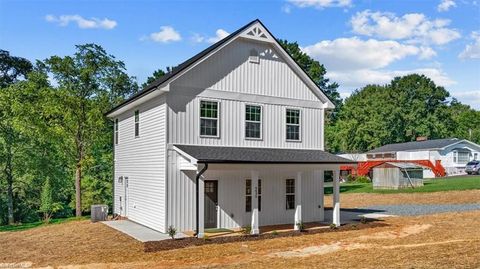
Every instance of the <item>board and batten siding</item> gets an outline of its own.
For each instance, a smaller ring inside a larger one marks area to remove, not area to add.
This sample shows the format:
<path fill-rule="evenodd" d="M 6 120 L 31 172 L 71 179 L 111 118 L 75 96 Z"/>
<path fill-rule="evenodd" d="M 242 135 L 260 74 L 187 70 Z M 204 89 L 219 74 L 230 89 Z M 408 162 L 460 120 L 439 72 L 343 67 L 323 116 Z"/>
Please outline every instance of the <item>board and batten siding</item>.
<path fill-rule="evenodd" d="M 166 107 L 165 96 L 159 96 L 145 103 L 118 116 L 119 124 L 119 140 L 114 150 L 115 202 L 115 212 L 143 225 L 162 232 L 166 232 L 166 177 Z M 134 110 L 139 110 L 140 133 L 139 137 L 135 137 Z M 128 187 L 125 179 L 120 184 L 118 177 L 128 177 Z"/>
<path fill-rule="evenodd" d="M 246 102 L 235 100 L 218 99 L 198 97 L 194 97 L 185 100 L 176 96 L 168 99 L 169 104 L 168 115 L 169 120 L 168 133 L 169 143 L 176 144 L 186 144 L 253 147 L 323 149 L 323 120 L 324 113 L 323 109 L 251 102 Z M 219 134 L 219 138 L 201 137 L 199 131 L 199 122 L 200 104 L 201 100 L 207 100 L 218 101 L 220 113 Z M 247 104 L 262 105 L 262 139 L 251 139 L 245 138 L 245 107 Z M 301 141 L 286 141 L 286 108 L 293 108 L 301 110 Z M 175 108 L 179 102 L 183 103 L 183 110 Z"/>
<path fill-rule="evenodd" d="M 305 83 L 291 68 L 281 56 L 277 53 L 272 45 L 265 43 L 261 43 L 240 38 L 226 46 L 210 57 L 203 61 L 172 83 L 173 88 L 177 86 L 194 89 L 211 89 L 225 91 L 268 96 L 274 96 L 292 99 L 319 101 L 318 97 L 311 91 Z M 256 50 L 259 54 L 259 63 L 250 63 L 249 58 L 251 50 Z"/>
<path fill-rule="evenodd" d="M 287 168 L 283 167 L 257 166 L 259 177 L 262 181 L 262 209 L 259 213 L 259 225 L 285 224 L 293 223 L 295 210 L 286 210 L 286 179 L 295 178 L 298 171 L 302 171 L 302 213 L 304 222 L 324 221 L 323 170 L 300 169 L 293 167 Z M 251 178 L 251 171 L 247 169 L 231 169 L 217 170 L 212 164 L 203 176 L 203 180 L 217 180 L 218 184 L 219 228 L 236 228 L 249 226 L 251 221 L 251 212 L 246 212 L 245 208 L 246 192 L 245 188 L 246 180 Z M 195 171 L 179 171 L 178 153 L 173 150 L 169 150 L 168 189 L 169 193 L 168 202 L 168 225 L 172 225 L 181 231 L 195 230 Z"/>

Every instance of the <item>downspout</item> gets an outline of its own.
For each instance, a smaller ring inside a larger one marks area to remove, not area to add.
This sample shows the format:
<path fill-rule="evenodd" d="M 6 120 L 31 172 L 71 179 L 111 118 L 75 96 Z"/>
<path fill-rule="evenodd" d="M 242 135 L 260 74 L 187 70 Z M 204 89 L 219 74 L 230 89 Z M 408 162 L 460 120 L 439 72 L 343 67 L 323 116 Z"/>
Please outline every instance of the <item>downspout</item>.
<path fill-rule="evenodd" d="M 199 229 L 199 188 L 199 184 L 200 178 L 203 174 L 208 168 L 208 163 L 205 163 L 203 168 L 202 169 L 196 176 L 196 229 L 194 235 L 194 236 L 198 237 Z"/>

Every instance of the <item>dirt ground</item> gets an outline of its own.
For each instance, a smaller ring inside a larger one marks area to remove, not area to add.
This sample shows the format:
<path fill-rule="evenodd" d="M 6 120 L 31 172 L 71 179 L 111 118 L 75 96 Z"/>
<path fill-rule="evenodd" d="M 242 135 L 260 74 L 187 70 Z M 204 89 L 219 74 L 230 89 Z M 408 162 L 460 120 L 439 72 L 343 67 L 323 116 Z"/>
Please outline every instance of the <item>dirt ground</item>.
<path fill-rule="evenodd" d="M 144 253 L 142 244 L 100 223 L 93 224 L 86 221 L 78 221 L 42 227 L 24 231 L 0 233 L 0 264 L 21 265 L 31 265 L 35 267 L 57 266 L 61 268 L 173 268 L 209 267 L 246 268 L 312 268 L 316 267 L 339 268 L 480 268 L 480 211 L 451 213 L 414 217 L 399 217 L 384 219 L 378 227 L 362 229 L 362 224 L 358 224 L 358 229 L 345 231 L 340 230 L 319 234 L 306 234 L 301 236 L 254 241 L 206 245 L 181 249 L 149 253 Z M 451 199 L 458 198 L 457 194 L 452 194 Z"/>
<path fill-rule="evenodd" d="M 413 204 L 452 204 L 475 203 L 480 202 L 480 190 L 468 190 L 464 191 L 457 191 L 421 193 L 408 193 L 388 194 L 366 193 L 349 193 L 340 195 L 340 204 L 342 208 L 348 208 L 363 207 L 373 205 Z M 325 207 L 331 207 L 332 205 L 333 197 L 330 195 L 325 195 Z"/>

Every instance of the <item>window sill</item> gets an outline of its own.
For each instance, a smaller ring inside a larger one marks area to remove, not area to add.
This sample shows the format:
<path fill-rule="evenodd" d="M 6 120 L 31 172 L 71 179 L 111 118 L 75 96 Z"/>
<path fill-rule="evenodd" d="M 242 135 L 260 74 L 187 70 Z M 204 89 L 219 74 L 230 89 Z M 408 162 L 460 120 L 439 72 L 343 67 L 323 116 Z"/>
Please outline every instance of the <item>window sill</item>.
<path fill-rule="evenodd" d="M 201 138 L 213 138 L 218 139 L 221 137 L 219 136 L 213 136 L 203 135 L 198 136 Z"/>

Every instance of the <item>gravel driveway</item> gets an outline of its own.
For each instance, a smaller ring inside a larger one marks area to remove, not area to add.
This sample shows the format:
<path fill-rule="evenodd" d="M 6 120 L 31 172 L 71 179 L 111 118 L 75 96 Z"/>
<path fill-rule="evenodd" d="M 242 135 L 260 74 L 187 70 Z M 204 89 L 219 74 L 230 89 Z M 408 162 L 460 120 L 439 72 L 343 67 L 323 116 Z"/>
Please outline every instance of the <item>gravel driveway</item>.
<path fill-rule="evenodd" d="M 359 211 L 369 211 L 381 214 L 392 215 L 412 216 L 419 215 L 435 214 L 436 213 L 463 211 L 480 210 L 480 203 L 470 203 L 468 204 L 413 204 L 391 205 L 374 205 L 364 208 L 359 208 Z"/>

